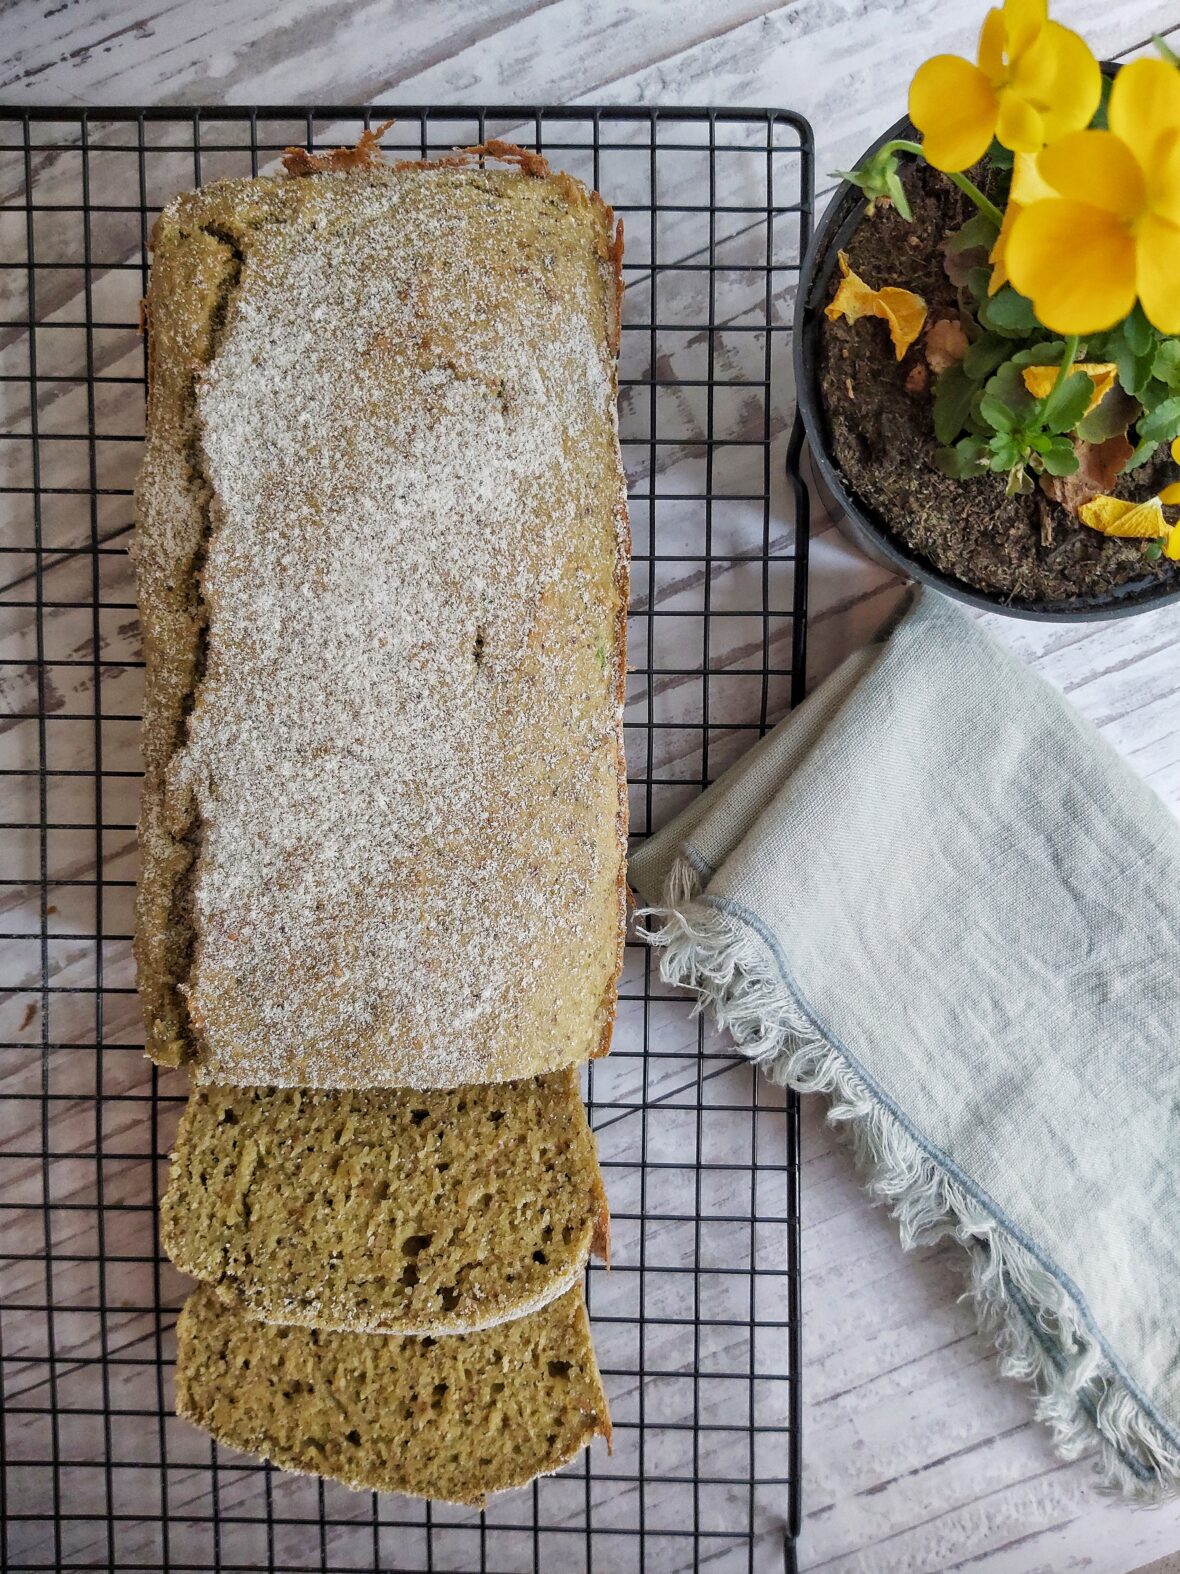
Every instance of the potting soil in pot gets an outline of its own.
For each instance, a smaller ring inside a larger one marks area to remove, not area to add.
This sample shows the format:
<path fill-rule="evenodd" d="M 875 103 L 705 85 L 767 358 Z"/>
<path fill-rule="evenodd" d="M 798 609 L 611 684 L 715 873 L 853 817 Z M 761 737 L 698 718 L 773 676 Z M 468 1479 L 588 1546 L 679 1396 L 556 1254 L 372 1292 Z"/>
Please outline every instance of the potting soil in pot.
<path fill-rule="evenodd" d="M 836 460 L 850 488 L 904 544 L 944 572 L 976 588 L 1017 601 L 1060 601 L 1099 595 L 1131 581 L 1180 579 L 1180 563 L 1145 558 L 1140 542 L 1108 538 L 1082 524 L 1037 486 L 1029 495 L 1005 496 L 1005 477 L 988 474 L 965 481 L 951 480 L 935 468 L 930 386 L 933 382 L 920 337 L 898 363 L 884 322 L 864 318 L 854 323 L 822 320 L 821 392 Z M 945 271 L 942 242 L 975 211 L 943 175 L 919 164 L 904 171 L 914 219 L 908 223 L 886 204 L 859 225 L 846 247 L 851 268 L 875 288 L 896 284 L 922 295 L 929 308 L 929 321 L 958 314 L 958 292 Z M 1178 475 L 1166 447 L 1135 472 L 1119 476 L 1109 490 L 1117 496 L 1143 501 Z M 986 189 L 987 173 L 982 167 L 973 173 Z"/>

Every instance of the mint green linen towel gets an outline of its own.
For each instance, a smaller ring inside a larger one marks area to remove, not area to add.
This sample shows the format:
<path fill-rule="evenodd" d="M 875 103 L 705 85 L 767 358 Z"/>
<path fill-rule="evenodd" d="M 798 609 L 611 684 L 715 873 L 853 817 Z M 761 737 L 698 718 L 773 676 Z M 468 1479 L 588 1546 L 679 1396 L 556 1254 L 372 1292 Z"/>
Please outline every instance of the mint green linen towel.
<path fill-rule="evenodd" d="M 833 1097 L 829 1118 L 849 1124 L 873 1194 L 893 1205 L 906 1247 L 952 1235 L 966 1250 L 979 1322 L 997 1338 L 1004 1373 L 1031 1380 L 1061 1456 L 1071 1459 L 1095 1447 L 1105 1483 L 1147 1502 L 1175 1492 L 1180 1471 L 1180 829 L 1163 805 L 1065 701 L 939 596 L 922 594 L 885 643 L 852 656 L 817 692 L 630 861 L 665 981 L 691 987 L 740 1049 L 777 1081 Z"/>

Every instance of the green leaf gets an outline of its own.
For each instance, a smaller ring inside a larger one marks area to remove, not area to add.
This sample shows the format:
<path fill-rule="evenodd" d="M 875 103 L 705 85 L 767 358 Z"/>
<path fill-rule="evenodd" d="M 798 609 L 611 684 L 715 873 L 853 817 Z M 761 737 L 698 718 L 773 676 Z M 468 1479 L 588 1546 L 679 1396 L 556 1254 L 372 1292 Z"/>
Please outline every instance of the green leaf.
<path fill-rule="evenodd" d="M 979 406 L 983 397 L 983 389 L 977 389 L 971 403 L 965 423 L 965 430 L 970 434 L 989 439 L 992 430 L 982 418 L 979 413 Z"/>
<path fill-rule="evenodd" d="M 943 243 L 943 249 L 949 254 L 957 254 L 971 249 L 983 248 L 990 251 L 998 234 L 998 228 L 994 221 L 986 214 L 978 212 L 957 230 L 951 233 Z"/>
<path fill-rule="evenodd" d="M 1072 431 L 1084 416 L 1094 393 L 1094 384 L 1085 372 L 1071 372 L 1063 382 L 1057 384 L 1045 400 L 1041 416 L 1043 422 L 1050 432 L 1063 433 Z"/>
<path fill-rule="evenodd" d="M 1010 346 L 1009 342 L 998 336 L 984 334 L 970 345 L 960 364 L 965 375 L 973 382 L 981 382 L 1007 357 Z"/>
<path fill-rule="evenodd" d="M 1122 474 L 1130 473 L 1144 464 L 1155 454 L 1159 444 L 1152 442 L 1140 442 L 1122 468 Z"/>
<path fill-rule="evenodd" d="M 1143 312 L 1141 305 L 1137 303 L 1122 325 L 1123 335 L 1132 353 L 1139 357 L 1153 347 L 1155 339 L 1155 331 Z"/>
<path fill-rule="evenodd" d="M 1074 473 L 1078 470 L 1080 461 L 1072 443 L 1061 436 L 1052 440 L 1047 448 L 1042 454 L 1043 469 L 1053 476 L 1066 476 Z"/>
<path fill-rule="evenodd" d="M 953 443 L 963 429 L 978 385 L 966 376 L 961 363 L 950 366 L 937 377 L 933 390 L 933 419 L 936 438 L 943 445 Z"/>
<path fill-rule="evenodd" d="M 987 266 L 978 266 L 967 271 L 964 287 L 977 306 L 986 301 L 991 277 L 991 269 Z"/>
<path fill-rule="evenodd" d="M 1145 383 L 1138 394 L 1139 401 L 1145 412 L 1150 413 L 1173 396 L 1167 384 L 1151 376 Z"/>
<path fill-rule="evenodd" d="M 1031 301 L 1006 284 L 997 293 L 986 300 L 980 307 L 979 318 L 981 325 L 986 329 L 1009 336 L 1022 337 L 1038 329 L 1039 325 L 1035 316 Z"/>
<path fill-rule="evenodd" d="M 954 445 L 941 447 L 934 452 L 934 464 L 941 473 L 955 480 L 971 479 L 984 473 L 987 467 L 987 456 L 986 445 L 977 438 L 965 437 Z"/>
<path fill-rule="evenodd" d="M 1060 364 L 1065 350 L 1064 340 L 1056 339 L 1027 346 L 1010 357 L 1013 363 L 1021 367 L 1032 365 Z"/>
<path fill-rule="evenodd" d="M 895 166 L 886 174 L 885 181 L 887 192 L 901 218 L 908 222 L 912 220 L 912 212 L 909 201 Z"/>
<path fill-rule="evenodd" d="M 997 433 L 1012 433 L 1017 427 L 1017 416 L 1001 399 L 990 393 L 985 393 L 980 405 L 980 415 Z"/>
<path fill-rule="evenodd" d="M 1157 444 L 1169 441 L 1180 434 L 1180 396 L 1173 396 L 1162 401 L 1140 419 L 1137 426 L 1137 434 L 1141 445 L 1145 443 Z"/>
<path fill-rule="evenodd" d="M 1019 423 L 1031 414 L 1036 402 L 1023 383 L 1022 368 L 1010 359 L 1002 364 L 987 382 L 985 392 L 999 401 L 1011 411 Z"/>
<path fill-rule="evenodd" d="M 1161 341 L 1156 347 L 1152 367 L 1152 375 L 1173 390 L 1180 390 L 1180 340 L 1172 338 Z"/>
<path fill-rule="evenodd" d="M 1012 152 L 993 138 L 986 154 L 987 161 L 997 170 L 1009 171 L 1013 168 L 1014 156 Z"/>
<path fill-rule="evenodd" d="M 1143 353 L 1136 354 L 1125 340 L 1116 347 L 1113 358 L 1118 368 L 1119 385 L 1131 396 L 1143 400 L 1145 390 L 1152 379 L 1155 355 L 1153 346 Z"/>
<path fill-rule="evenodd" d="M 1075 429 L 1078 437 L 1091 444 L 1103 442 L 1120 433 L 1125 433 L 1139 415 L 1142 407 L 1119 387 L 1111 389 L 1095 409 L 1083 417 Z"/>
<path fill-rule="evenodd" d="M 998 473 L 1008 471 L 1015 465 L 1023 462 L 1025 455 L 1024 445 L 1009 433 L 998 432 L 991 440 L 987 447 L 991 456 L 989 468 Z"/>
<path fill-rule="evenodd" d="M 1162 557 L 1163 544 L 1158 540 L 1144 542 L 1142 550 L 1143 556 L 1148 559 L 1154 561 Z"/>

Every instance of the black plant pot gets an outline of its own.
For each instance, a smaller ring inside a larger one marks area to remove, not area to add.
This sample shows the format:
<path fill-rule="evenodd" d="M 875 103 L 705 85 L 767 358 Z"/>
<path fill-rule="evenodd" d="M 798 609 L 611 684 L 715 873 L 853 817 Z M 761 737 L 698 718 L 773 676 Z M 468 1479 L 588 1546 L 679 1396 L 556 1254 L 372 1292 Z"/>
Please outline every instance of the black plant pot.
<path fill-rule="evenodd" d="M 846 248 L 864 213 L 864 196 L 846 181 L 837 190 L 818 227 L 802 269 L 794 323 L 794 365 L 798 405 L 806 433 L 816 486 L 846 535 L 869 557 L 900 575 L 919 581 L 974 607 L 1014 617 L 1047 621 L 1094 620 L 1130 616 L 1180 601 L 1180 577 L 1165 581 L 1149 578 L 1130 581 L 1114 590 L 1057 601 L 1031 600 L 1009 602 L 1001 594 L 984 591 L 942 571 L 916 553 L 890 529 L 873 507 L 852 491 L 835 460 L 820 388 L 820 340 L 824 307 L 830 298 L 838 251 Z M 862 163 L 885 142 L 898 137 L 915 138 L 918 133 L 905 116 L 879 138 L 857 163 Z"/>

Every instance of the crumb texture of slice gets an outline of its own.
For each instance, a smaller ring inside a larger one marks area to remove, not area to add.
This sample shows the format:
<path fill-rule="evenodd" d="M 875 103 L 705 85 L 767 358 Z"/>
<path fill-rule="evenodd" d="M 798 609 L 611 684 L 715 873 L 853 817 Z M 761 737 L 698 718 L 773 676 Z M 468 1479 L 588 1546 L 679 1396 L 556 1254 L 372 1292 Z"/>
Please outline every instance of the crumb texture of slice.
<path fill-rule="evenodd" d="M 463 1504 L 482 1504 L 488 1495 L 557 1471 L 596 1435 L 611 1435 L 606 1401 L 595 1361 L 581 1289 L 573 1289 L 541 1310 L 501 1327 L 444 1339 L 338 1333 L 257 1323 L 221 1302 L 211 1289 L 203 1286 L 189 1298 L 179 1318 L 176 1381 L 178 1414 L 204 1428 L 222 1443 L 289 1469 L 329 1477 L 357 1489 L 397 1492 Z"/>
<path fill-rule="evenodd" d="M 626 810 L 620 723 L 629 542 L 615 412 L 618 254 L 609 208 L 570 177 L 502 168 L 360 168 L 220 183 L 175 200 L 157 222 L 147 311 L 152 377 L 135 549 L 147 665 L 146 754 L 136 952 L 152 1056 L 190 1064 L 197 1082 L 258 1086 L 445 1088 L 517 1079 L 578 1064 L 607 1047 L 622 947 Z"/>
<path fill-rule="evenodd" d="M 162 1208 L 161 1241 L 176 1267 L 213 1286 L 224 1301 L 265 1322 L 384 1333 L 454 1335 L 504 1322 L 544 1306 L 573 1286 L 593 1248 L 605 1255 L 608 1225 L 605 1194 L 575 1070 L 517 1082 L 428 1091 L 254 1089 L 207 1085 L 194 1090 L 182 1119 Z"/>

